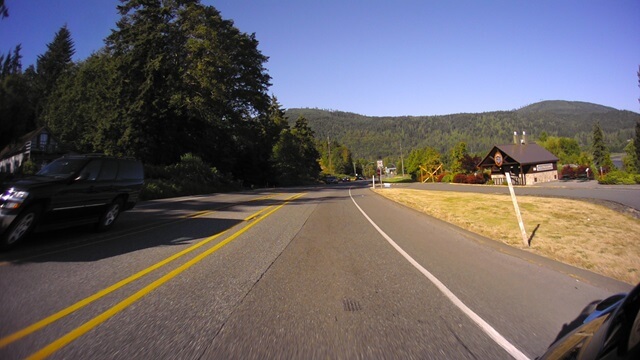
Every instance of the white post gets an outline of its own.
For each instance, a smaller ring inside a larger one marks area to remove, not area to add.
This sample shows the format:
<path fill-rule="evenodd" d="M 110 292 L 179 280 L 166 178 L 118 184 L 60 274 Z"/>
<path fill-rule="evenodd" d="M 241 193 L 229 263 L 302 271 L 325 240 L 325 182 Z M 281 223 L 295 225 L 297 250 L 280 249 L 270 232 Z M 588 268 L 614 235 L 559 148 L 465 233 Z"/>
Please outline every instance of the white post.
<path fill-rule="evenodd" d="M 372 178 L 372 188 L 375 189 L 375 172 Z"/>
<path fill-rule="evenodd" d="M 524 225 L 519 208 L 513 187 L 510 174 L 509 172 L 505 172 L 505 174 L 507 181 L 512 200 L 518 221 L 521 232 L 522 237 L 524 246 L 529 247 L 527 236 Z"/>

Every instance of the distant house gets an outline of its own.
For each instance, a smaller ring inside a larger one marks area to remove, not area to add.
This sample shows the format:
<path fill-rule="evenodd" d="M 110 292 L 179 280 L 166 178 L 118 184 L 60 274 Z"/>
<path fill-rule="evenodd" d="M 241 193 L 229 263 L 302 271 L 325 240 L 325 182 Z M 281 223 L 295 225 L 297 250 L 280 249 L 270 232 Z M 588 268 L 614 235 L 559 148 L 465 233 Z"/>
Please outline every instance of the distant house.
<path fill-rule="evenodd" d="M 542 147 L 534 143 L 527 143 L 524 132 L 522 138 L 519 142 L 514 132 L 514 143 L 506 145 L 498 145 L 494 146 L 480 163 L 477 167 L 491 170 L 491 177 L 495 184 L 504 184 L 506 180 L 505 172 L 509 172 L 514 183 L 518 185 L 530 185 L 558 180 L 558 173 L 557 164 L 559 159 L 554 155 Z"/>
<path fill-rule="evenodd" d="M 57 141 L 51 135 L 47 127 L 43 126 L 25 135 L 8 145 L 0 151 L 0 173 L 16 173 L 23 163 L 30 160 L 39 166 L 59 157 L 63 154 Z"/>
<path fill-rule="evenodd" d="M 397 174 L 397 169 L 395 165 L 393 164 L 389 164 L 385 169 L 386 174 L 393 176 Z"/>

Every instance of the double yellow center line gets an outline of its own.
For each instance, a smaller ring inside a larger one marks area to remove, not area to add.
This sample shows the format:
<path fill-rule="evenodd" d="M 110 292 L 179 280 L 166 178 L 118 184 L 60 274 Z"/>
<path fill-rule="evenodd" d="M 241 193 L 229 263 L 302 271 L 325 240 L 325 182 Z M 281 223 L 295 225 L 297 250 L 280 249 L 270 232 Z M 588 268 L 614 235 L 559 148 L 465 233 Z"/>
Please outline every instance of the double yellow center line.
<path fill-rule="evenodd" d="M 101 314 L 68 333 L 30 356 L 29 359 L 44 359 L 68 344 L 126 308 L 149 293 L 220 249 L 275 212 L 291 201 L 303 196 L 305 194 L 296 194 L 284 200 L 281 205 L 267 207 L 244 219 L 246 221 L 254 220 L 224 240 L 153 282 Z M 185 255 L 215 240 L 229 231 L 225 230 L 206 239 L 151 266 L 60 311 L 44 319 L 6 337 L 0 339 L 0 349 L 76 311 L 118 289 Z"/>

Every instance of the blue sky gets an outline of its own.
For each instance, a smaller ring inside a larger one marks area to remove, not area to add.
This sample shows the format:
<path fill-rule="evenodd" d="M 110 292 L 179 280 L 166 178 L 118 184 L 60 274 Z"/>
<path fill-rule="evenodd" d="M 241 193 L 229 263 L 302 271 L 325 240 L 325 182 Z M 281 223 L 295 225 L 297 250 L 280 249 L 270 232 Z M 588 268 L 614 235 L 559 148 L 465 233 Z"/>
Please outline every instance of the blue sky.
<path fill-rule="evenodd" d="M 346 111 L 373 116 L 428 115 L 509 110 L 544 100 L 586 101 L 640 113 L 640 91 L 637 73 L 640 62 L 640 0 L 437 1 L 427 0 L 308 0 L 221 0 L 201 2 L 218 8 L 225 19 L 232 19 L 240 31 L 256 34 L 261 52 L 270 58 L 266 66 L 273 79 L 271 90 L 284 108 L 307 107 Z M 117 0 L 5 0 L 10 16 L 0 22 L 0 52 L 6 54 L 18 44 L 22 44 L 23 68 L 34 63 L 61 26 L 67 24 L 76 47 L 75 60 L 82 60 L 102 47 L 119 17 L 116 11 Z"/>

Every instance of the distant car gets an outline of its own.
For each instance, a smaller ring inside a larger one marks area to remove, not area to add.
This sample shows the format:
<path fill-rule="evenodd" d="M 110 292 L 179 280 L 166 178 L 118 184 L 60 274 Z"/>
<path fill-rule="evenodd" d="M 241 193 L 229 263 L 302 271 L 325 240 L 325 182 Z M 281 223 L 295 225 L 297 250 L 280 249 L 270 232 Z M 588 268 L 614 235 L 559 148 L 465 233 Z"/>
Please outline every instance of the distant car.
<path fill-rule="evenodd" d="M 23 240 L 34 229 L 62 228 L 70 226 L 95 223 L 97 230 L 103 231 L 112 227 L 121 212 L 133 208 L 137 201 L 144 182 L 144 170 L 141 162 L 131 158 L 118 158 L 96 154 L 66 156 L 53 161 L 42 169 L 36 175 L 17 180 L 7 186 L 0 195 L 0 248 L 8 248 Z"/>
<path fill-rule="evenodd" d="M 359 175 L 357 175 L 355 179 L 357 181 L 361 180 L 365 180 L 364 177 L 363 177 Z"/>
<path fill-rule="evenodd" d="M 342 181 L 345 182 L 349 182 L 352 180 L 348 177 L 344 177 L 340 180 Z"/>
<path fill-rule="evenodd" d="M 334 176 L 329 175 L 331 176 L 326 176 L 324 180 L 326 184 L 333 184 L 338 183 L 338 179 Z"/>
<path fill-rule="evenodd" d="M 628 294 L 621 294 L 615 295 L 598 303 L 586 317 L 580 325 L 552 344 L 546 352 L 539 359 L 640 359 L 640 283 Z"/>

